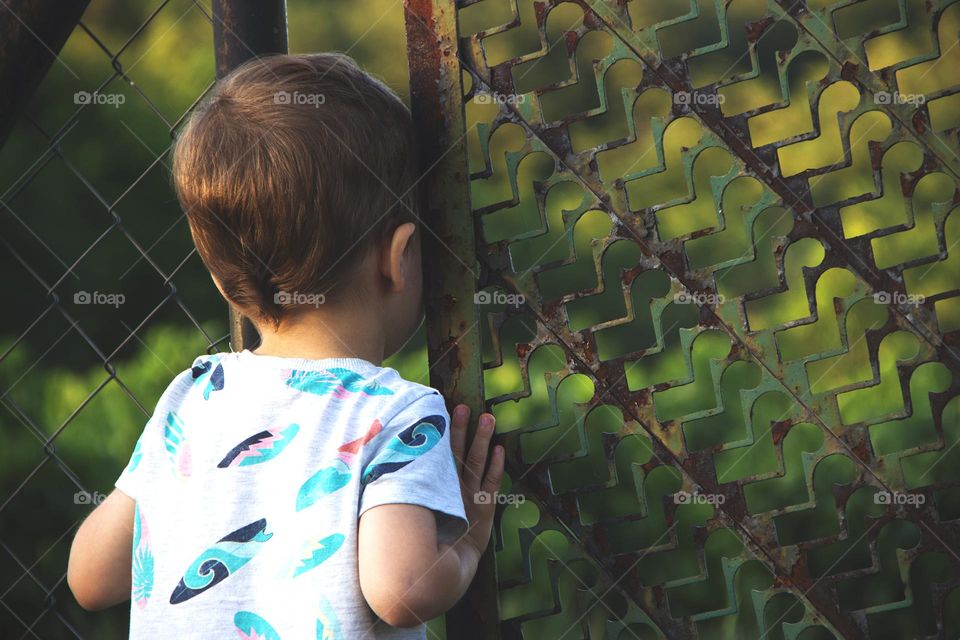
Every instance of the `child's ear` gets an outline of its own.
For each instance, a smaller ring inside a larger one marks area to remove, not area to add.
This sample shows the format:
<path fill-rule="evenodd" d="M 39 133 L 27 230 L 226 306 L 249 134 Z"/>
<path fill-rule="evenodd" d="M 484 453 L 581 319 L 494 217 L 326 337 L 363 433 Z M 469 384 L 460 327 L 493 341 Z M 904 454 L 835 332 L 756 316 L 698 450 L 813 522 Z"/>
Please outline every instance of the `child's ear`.
<path fill-rule="evenodd" d="M 403 291 L 410 276 L 409 269 L 414 266 L 419 268 L 419 264 L 413 266 L 411 258 L 412 254 L 407 250 L 413 246 L 416 226 L 413 222 L 407 222 L 399 225 L 387 239 L 382 250 L 380 264 L 380 272 L 389 283 L 391 291 L 396 292 Z"/>

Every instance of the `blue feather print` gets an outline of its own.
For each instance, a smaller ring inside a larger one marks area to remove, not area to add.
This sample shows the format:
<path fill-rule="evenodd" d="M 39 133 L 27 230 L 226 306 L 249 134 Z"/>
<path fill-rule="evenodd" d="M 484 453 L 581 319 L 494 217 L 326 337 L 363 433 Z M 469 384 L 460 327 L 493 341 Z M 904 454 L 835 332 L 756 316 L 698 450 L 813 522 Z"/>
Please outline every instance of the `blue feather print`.
<path fill-rule="evenodd" d="M 361 477 L 361 484 L 365 485 L 388 473 L 401 469 L 429 451 L 441 440 L 445 430 L 446 421 L 444 417 L 439 415 L 431 415 L 420 419 L 414 424 L 406 428 L 392 438 L 375 456 L 365 468 Z"/>
<path fill-rule="evenodd" d="M 239 635 L 239 637 L 245 640 L 282 640 L 276 631 L 265 619 L 254 613 L 249 611 L 238 611 L 234 617 L 234 624 Z"/>
<path fill-rule="evenodd" d="M 206 380 L 206 385 L 203 390 L 203 396 L 205 400 L 208 400 L 212 391 L 222 390 L 224 386 L 224 371 L 222 365 L 218 361 L 214 367 L 214 360 L 205 360 L 192 367 L 191 371 L 194 384 L 200 384 Z"/>
<path fill-rule="evenodd" d="M 136 504 L 135 511 L 132 553 L 132 571 L 131 578 L 132 584 L 131 597 L 133 601 L 141 610 L 146 607 L 153 591 L 154 581 L 154 560 L 148 531 L 140 506 Z"/>
<path fill-rule="evenodd" d="M 134 451 L 132 453 L 126 471 L 128 473 L 134 472 L 139 465 L 143 455 L 142 448 L 142 436 L 136 442 Z"/>
<path fill-rule="evenodd" d="M 242 441 L 229 452 L 217 466 L 222 469 L 232 466 L 248 466 L 262 463 L 273 459 L 282 452 L 299 431 L 299 424 L 293 423 L 282 429 L 279 428 L 264 430 Z"/>
<path fill-rule="evenodd" d="M 340 460 L 335 460 L 331 465 L 320 470 L 308 479 L 299 489 L 296 502 L 296 510 L 300 511 L 314 504 L 321 498 L 334 492 L 348 484 L 352 476 L 348 465 Z"/>
<path fill-rule="evenodd" d="M 351 467 L 355 464 L 363 447 L 381 432 L 382 426 L 379 420 L 375 419 L 365 434 L 359 438 L 345 443 L 337 448 L 337 458 L 329 465 L 322 468 L 311 476 L 301 487 L 297 495 L 296 510 L 300 511 L 312 505 L 325 496 L 329 495 L 349 484 L 352 477 Z"/>
<path fill-rule="evenodd" d="M 342 399 L 352 394 L 362 394 L 368 396 L 375 396 L 392 395 L 394 391 L 374 381 L 369 381 L 358 373 L 344 368 L 332 368 L 325 370 L 293 370 L 286 381 L 286 385 L 294 389 L 318 395 L 331 395 L 335 398 Z"/>
<path fill-rule="evenodd" d="M 191 456 L 189 446 L 185 439 L 184 432 L 184 423 L 174 412 L 168 412 L 164 433 L 164 444 L 174 472 L 182 476 L 191 476 Z"/>
<path fill-rule="evenodd" d="M 329 601 L 322 596 L 317 617 L 316 632 L 316 640 L 339 640 L 341 637 L 340 624 L 335 612 Z"/>
<path fill-rule="evenodd" d="M 186 601 L 215 586 L 235 573 L 244 566 L 258 553 L 265 542 L 272 538 L 273 534 L 266 531 L 267 525 L 266 519 L 260 519 L 233 532 L 221 539 L 213 546 L 204 551 L 190 566 L 170 597 L 170 604 L 178 604 Z"/>
<path fill-rule="evenodd" d="M 298 576 L 310 570 L 315 568 L 327 560 L 337 552 L 343 544 L 345 540 L 345 535 L 337 533 L 325 537 L 315 542 L 309 543 L 305 551 L 309 556 L 301 558 L 298 565 L 293 572 L 293 577 Z"/>

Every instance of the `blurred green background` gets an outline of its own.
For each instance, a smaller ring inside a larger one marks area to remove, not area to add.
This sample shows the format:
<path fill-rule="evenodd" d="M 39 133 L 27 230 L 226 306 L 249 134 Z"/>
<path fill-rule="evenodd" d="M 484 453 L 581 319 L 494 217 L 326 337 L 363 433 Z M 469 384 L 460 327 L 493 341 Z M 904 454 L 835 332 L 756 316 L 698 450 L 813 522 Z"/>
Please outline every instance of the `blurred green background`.
<path fill-rule="evenodd" d="M 89 615 L 75 606 L 63 578 L 72 532 L 91 507 L 74 501 L 80 487 L 108 494 L 154 404 L 172 377 L 211 346 L 226 349 L 227 311 L 191 245 L 188 228 L 168 183 L 171 129 L 214 80 L 211 22 L 192 1 L 159 3 L 95 0 L 70 39 L 0 154 L 0 234 L 16 251 L 0 251 L 6 313 L 0 315 L 1 390 L 0 571 L 0 636 L 69 637 L 65 623 L 90 638 L 123 637 L 127 630 L 126 607 Z M 717 332 L 696 332 L 697 307 L 675 303 L 665 274 L 654 271 L 576 301 L 563 296 L 598 287 L 591 247 L 612 230 L 609 216 L 586 206 L 583 190 L 569 181 L 556 181 L 538 206 L 532 184 L 552 178 L 554 162 L 542 153 L 526 155 L 512 170 L 504 160 L 523 145 L 524 135 L 516 124 L 488 130 L 499 108 L 474 99 L 466 106 L 473 206 L 493 208 L 481 221 L 486 241 L 508 241 L 512 267 L 522 280 L 538 265 L 536 284 L 543 300 L 563 300 L 573 331 L 627 317 L 629 300 L 638 317 L 596 331 L 600 359 L 628 358 L 625 374 L 631 391 L 681 379 L 691 370 L 699 381 L 654 394 L 658 420 L 683 419 L 686 444 L 693 451 L 740 438 L 752 421 L 758 442 L 747 456 L 729 450 L 714 458 L 724 482 L 779 470 L 767 424 L 795 414 L 785 393 L 763 393 L 761 370 L 755 362 L 733 362 L 721 373 L 710 368 L 730 352 L 730 339 Z M 574 151 L 635 135 L 636 142 L 598 154 L 599 173 L 606 182 L 625 175 L 632 210 L 670 202 L 655 213 L 660 238 L 681 238 L 692 266 L 714 268 L 719 292 L 731 299 L 777 283 L 770 245 L 793 227 L 791 215 L 768 205 L 758 181 L 737 177 L 719 196 L 711 191 L 711 177 L 732 176 L 737 162 L 689 117 L 666 122 L 671 97 L 659 89 L 642 93 L 631 115 L 619 91 L 639 82 L 639 65 L 617 63 L 599 84 L 607 89 L 606 114 L 570 126 Z M 607 487 L 580 497 L 581 518 L 609 524 L 610 547 L 625 554 L 656 543 L 665 532 L 662 501 L 680 488 L 679 476 L 662 467 L 646 476 L 638 467 L 652 457 L 649 437 L 624 438 L 616 449 L 614 471 L 608 470 L 599 438 L 624 428 L 624 415 L 614 406 L 578 410 L 595 392 L 586 376 L 568 376 L 556 388 L 557 421 L 546 380 L 566 362 L 560 348 L 544 345 L 530 359 L 531 396 L 495 405 L 500 432 L 523 430 L 522 462 L 544 461 L 555 492 L 593 483 Z M 498 562 L 504 619 L 545 612 L 554 606 L 553 574 L 564 610 L 523 623 L 527 637 L 656 637 L 641 612 L 619 595 L 590 593 L 598 572 L 559 530 L 539 534 L 526 558 L 519 552 L 520 531 L 543 522 L 537 508 L 528 504 L 505 511 Z M 407 99 L 408 83 L 402 4 L 399 0 L 288 1 L 290 52 L 344 50 Z M 579 24 L 579 11 L 567 3 L 550 12 L 548 54 L 513 68 L 517 93 L 526 96 L 529 117 L 544 121 L 602 106 L 596 83 L 581 82 L 535 99 L 533 89 L 570 77 L 561 35 Z M 902 415 L 906 404 L 897 389 L 881 384 L 839 396 L 843 422 L 878 421 L 871 433 L 877 451 L 896 452 L 923 441 L 932 424 L 930 412 L 915 411 L 909 432 L 883 416 Z M 806 89 L 826 74 L 826 61 L 801 53 L 789 66 L 790 105 L 748 121 L 755 146 L 813 130 Z M 791 473 L 746 486 L 751 514 L 800 503 L 809 498 L 800 464 L 805 454 L 822 450 L 823 434 L 811 424 L 798 424 L 782 446 Z M 825 257 L 820 242 L 804 239 L 790 246 L 786 262 L 789 291 L 757 300 L 745 309 L 752 329 L 769 328 L 810 315 L 799 274 Z M 852 461 L 837 455 L 822 461 L 815 490 L 818 507 L 776 521 L 781 543 L 793 544 L 840 531 L 831 486 L 852 482 Z M 714 514 L 710 504 L 678 507 L 678 550 L 650 556 L 643 566 L 649 584 L 678 583 L 701 572 L 691 532 Z M 726 606 L 720 561 L 743 554 L 738 537 L 722 530 L 709 540 L 706 557 L 712 578 L 702 586 L 670 590 L 671 610 L 679 617 Z M 904 597 L 892 554 L 915 543 L 916 530 L 906 525 L 884 535 L 882 570 L 875 579 L 848 584 L 840 596 L 851 610 Z M 536 332 L 527 318 L 517 317 L 499 331 L 504 362 L 484 374 L 488 399 L 524 389 L 513 344 L 527 342 Z M 820 103 L 825 128 L 838 111 L 861 109 L 855 154 L 890 130 L 848 83 L 836 83 Z M 723 88 L 725 116 L 782 100 L 773 55 L 762 53 L 760 78 Z M 840 348 L 836 318 L 777 334 L 777 345 L 788 360 Z M 874 379 L 863 347 L 808 373 L 816 394 Z M 866 49 L 872 67 L 906 59 L 933 46 L 922 11 L 914 25 Z M 521 27 L 486 39 L 488 65 L 538 50 L 531 3 L 520 0 Z M 795 173 L 842 160 L 841 140 L 826 136 L 780 149 L 783 171 Z M 957 183 L 943 172 L 921 181 L 913 212 L 920 230 L 948 212 Z M 904 221 L 904 202 L 886 196 L 847 213 L 843 230 L 850 237 Z M 737 33 L 729 51 L 692 59 L 691 76 L 699 86 L 751 70 Z M 850 171 L 817 187 L 818 205 L 874 189 L 870 162 L 856 162 Z M 837 543 L 810 556 L 821 573 L 872 566 L 867 545 Z M 664 56 L 713 42 L 707 2 L 704 20 L 659 33 Z M 837 28 L 851 37 L 897 21 L 896 2 L 876 2 L 873 13 L 838 12 Z M 702 637 L 759 637 L 757 622 L 745 607 L 699 624 Z M 875 245 L 877 260 L 895 264 L 937 252 L 928 232 Z M 462 35 L 509 21 L 510 0 L 487 0 L 460 12 Z M 411 380 L 428 381 L 423 333 L 387 362 Z M 116 54 L 127 78 L 115 78 L 99 91 L 125 95 L 124 104 L 87 106 L 76 119 L 74 93 L 99 87 L 114 75 L 109 54 Z M 601 264 L 606 283 L 617 283 L 640 257 L 635 245 L 622 241 L 609 248 Z M 857 296 L 863 288 L 844 270 L 824 273 L 817 286 L 818 301 Z M 951 374 L 941 364 L 927 363 L 910 380 L 914 400 L 947 388 Z M 888 310 L 868 297 L 856 303 L 847 327 L 855 336 L 884 324 Z M 690 3 L 630 3 L 631 19 L 644 26 L 684 14 Z M 611 49 L 610 38 L 591 32 L 578 46 L 576 63 L 583 79 Z M 773 582 L 763 566 L 747 562 L 732 587 L 741 604 Z M 896 379 L 896 365 L 914 358 L 917 346 L 902 336 L 882 348 L 880 380 Z M 885 185 L 917 165 L 916 149 L 904 144 L 884 155 Z M 920 614 L 874 623 L 879 637 L 907 637 L 930 624 Z M 846 514 L 855 533 L 879 510 L 869 489 L 852 498 Z M 938 473 L 912 472 L 913 487 L 951 479 L 958 458 L 919 460 L 923 470 L 937 462 Z M 75 304 L 77 292 L 122 293 L 122 306 Z M 942 574 L 943 564 L 929 559 L 915 566 L 920 593 Z M 717 389 L 729 407 L 748 395 L 755 413 L 698 414 L 717 406 Z M 733 19 L 742 23 L 763 14 L 764 1 L 734 2 Z M 795 601 L 785 597 L 768 605 L 772 619 L 799 620 Z M 721 207 L 733 222 L 719 243 L 690 235 L 717 226 Z M 942 333 L 960 328 L 960 304 L 937 307 Z M 782 28 L 765 41 L 762 52 L 791 49 L 797 36 Z M 942 105 L 930 111 L 938 131 L 955 130 L 957 117 Z M 957 82 L 946 65 L 930 69 L 931 87 Z M 483 322 L 485 363 L 497 360 L 490 324 Z M 662 136 L 667 170 L 660 172 L 653 142 Z M 56 613 L 44 613 L 48 597 L 32 578 L 53 589 Z M 664 347 L 657 357 L 635 356 L 659 341 L 659 322 Z M 960 402 L 953 401 L 943 421 L 960 424 Z M 698 153 L 689 176 L 675 168 Z M 956 214 L 946 236 L 960 242 Z M 945 494 L 944 503 L 958 516 L 956 496 Z M 643 521 L 621 518 L 650 508 Z M 814 627 L 801 638 L 830 637 Z M 784 638 L 782 623 L 765 637 Z M 686 203 L 690 178 L 698 197 Z"/>

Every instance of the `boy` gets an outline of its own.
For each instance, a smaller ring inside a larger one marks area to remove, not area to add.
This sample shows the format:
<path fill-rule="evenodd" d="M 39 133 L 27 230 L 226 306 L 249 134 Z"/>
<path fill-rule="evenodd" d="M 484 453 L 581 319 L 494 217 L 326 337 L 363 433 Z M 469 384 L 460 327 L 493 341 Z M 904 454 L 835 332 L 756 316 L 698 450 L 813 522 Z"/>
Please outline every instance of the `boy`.
<path fill-rule="evenodd" d="M 79 527 L 70 555 L 67 581 L 81 606 L 97 610 L 131 598 L 131 638 L 235 637 L 268 639 L 337 638 L 424 638 L 423 622 L 444 612 L 463 595 L 491 535 L 493 500 L 475 500 L 477 492 L 496 493 L 505 463 L 502 447 L 495 447 L 484 475 L 494 424 L 490 414 L 482 414 L 470 451 L 464 456 L 468 407 L 457 406 L 451 422 L 440 394 L 378 365 L 400 348 L 415 330 L 422 313 L 416 162 L 411 118 L 396 95 L 340 54 L 255 59 L 225 78 L 185 126 L 174 148 L 173 180 L 198 251 L 223 296 L 253 320 L 262 338 L 257 350 L 200 357 L 163 394 L 113 492 Z"/>

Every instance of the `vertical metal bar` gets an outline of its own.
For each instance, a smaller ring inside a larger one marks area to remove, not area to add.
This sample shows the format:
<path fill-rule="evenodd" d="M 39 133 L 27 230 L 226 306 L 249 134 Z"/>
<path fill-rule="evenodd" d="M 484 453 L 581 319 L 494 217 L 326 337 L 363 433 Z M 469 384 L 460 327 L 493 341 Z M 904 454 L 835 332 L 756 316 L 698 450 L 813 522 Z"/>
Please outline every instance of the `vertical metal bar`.
<path fill-rule="evenodd" d="M 219 80 L 235 68 L 253 57 L 269 54 L 288 52 L 286 9 L 285 0 L 214 0 L 212 6 L 216 75 Z M 229 311 L 230 319 L 231 348 L 236 351 L 255 346 L 260 338 L 251 322 L 231 306 Z"/>
<path fill-rule="evenodd" d="M 476 240 L 469 195 L 462 80 L 458 52 L 456 6 L 452 0 L 404 0 L 413 120 L 419 132 L 422 170 L 428 174 L 424 182 L 428 195 L 428 209 L 423 215 L 423 223 L 430 229 L 423 234 L 426 281 L 426 322 L 431 384 L 451 402 L 468 404 L 476 416 L 484 407 L 479 316 L 473 297 L 476 290 Z M 480 562 L 477 574 L 465 597 L 447 614 L 447 638 L 499 638 L 499 618 L 497 582 L 492 542 Z"/>
<path fill-rule="evenodd" d="M 90 0 L 0 0 L 0 147 L 11 132 L 18 116 L 48 71 L 88 5 Z"/>

